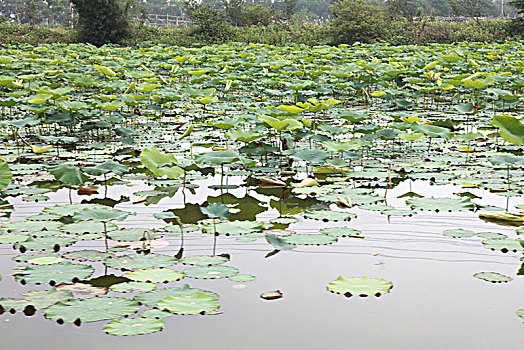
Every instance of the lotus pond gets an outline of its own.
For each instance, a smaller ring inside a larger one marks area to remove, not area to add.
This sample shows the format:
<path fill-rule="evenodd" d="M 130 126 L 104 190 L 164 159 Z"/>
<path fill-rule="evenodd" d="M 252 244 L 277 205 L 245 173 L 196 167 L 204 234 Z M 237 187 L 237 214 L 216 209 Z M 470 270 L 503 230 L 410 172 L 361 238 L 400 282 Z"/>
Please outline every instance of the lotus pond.
<path fill-rule="evenodd" d="M 193 349 L 343 348 L 444 349 L 520 349 L 524 308 L 523 225 L 524 135 L 524 44 L 513 42 L 501 44 L 469 44 L 418 46 L 363 45 L 326 47 L 248 45 L 236 44 L 190 48 L 161 46 L 132 48 L 67 45 L 0 47 L 1 131 L 0 193 L 1 241 L 0 315 L 2 342 L 9 348 L 56 347 L 74 342 L 76 349 L 109 348 L 166 348 L 166 344 Z"/>

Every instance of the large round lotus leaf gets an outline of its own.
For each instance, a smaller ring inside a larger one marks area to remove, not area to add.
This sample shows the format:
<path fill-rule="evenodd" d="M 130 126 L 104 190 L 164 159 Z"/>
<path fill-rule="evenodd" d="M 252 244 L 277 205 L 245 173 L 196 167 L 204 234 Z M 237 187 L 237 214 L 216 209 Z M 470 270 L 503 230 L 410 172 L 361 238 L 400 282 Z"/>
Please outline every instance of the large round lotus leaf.
<path fill-rule="evenodd" d="M 124 283 L 119 283 L 111 286 L 110 289 L 115 292 L 119 292 L 123 293 L 139 291 L 144 292 L 152 291 L 156 288 L 156 284 L 152 283 L 142 282 L 122 282 Z"/>
<path fill-rule="evenodd" d="M 153 267 L 166 267 L 174 265 L 177 263 L 177 259 L 171 256 L 159 254 L 151 254 L 145 255 L 137 254 L 133 253 L 128 255 L 120 256 L 106 259 L 103 263 L 108 267 L 119 269 L 125 269 L 129 270 L 134 269 L 141 269 Z"/>
<path fill-rule="evenodd" d="M 126 219 L 128 215 L 132 214 L 131 212 L 123 211 L 116 209 L 112 209 L 108 207 L 97 207 L 93 208 L 86 208 L 78 212 L 73 215 L 73 221 L 83 221 L 108 222 L 113 220 L 122 221 Z"/>
<path fill-rule="evenodd" d="M 507 115 L 495 115 L 491 124 L 500 129 L 500 134 L 504 140 L 513 144 L 518 145 L 524 145 L 524 125 L 522 121 L 513 116 Z"/>
<path fill-rule="evenodd" d="M 161 319 L 137 317 L 139 318 L 130 318 L 118 320 L 114 320 L 104 326 L 104 332 L 112 335 L 121 336 L 140 335 L 144 334 L 148 334 L 160 331 L 164 328 L 164 323 Z"/>
<path fill-rule="evenodd" d="M 46 318 L 60 322 L 92 322 L 128 316 L 138 311 L 140 307 L 137 302 L 125 298 L 107 297 L 96 297 L 88 299 L 78 299 L 59 303 L 52 306 L 43 312 Z"/>
<path fill-rule="evenodd" d="M 215 311 L 219 308 L 219 303 L 215 298 L 203 293 L 197 293 L 190 295 L 169 296 L 158 301 L 158 308 L 161 310 L 166 310 L 173 313 L 182 315 L 208 313 Z"/>
<path fill-rule="evenodd" d="M 107 288 L 103 287 L 95 287 L 89 284 L 81 283 L 75 283 L 73 284 L 64 284 L 56 285 L 55 288 L 60 291 L 64 291 L 71 292 L 75 298 L 79 299 L 82 298 L 91 298 L 96 296 L 103 295 L 107 293 Z"/>
<path fill-rule="evenodd" d="M 47 213 L 38 213 L 40 214 L 33 215 L 26 217 L 26 220 L 35 221 L 55 221 L 60 220 L 61 216 Z"/>
<path fill-rule="evenodd" d="M 301 245 L 324 245 L 331 244 L 337 242 L 337 238 L 329 235 L 319 234 L 293 234 L 295 235 L 286 236 L 281 239 L 288 244 Z"/>
<path fill-rule="evenodd" d="M 23 311 L 28 305 L 26 300 L 24 299 L 6 298 L 2 297 L 1 299 L 0 297 L 0 306 L 2 311 L 8 311 L 12 313 L 19 312 Z"/>
<path fill-rule="evenodd" d="M 357 215 L 353 213 L 327 210 L 317 210 L 315 211 L 307 211 L 303 214 L 305 218 L 317 220 L 321 220 L 325 222 L 332 221 L 348 221 L 357 217 Z"/>
<path fill-rule="evenodd" d="M 358 277 L 344 278 L 340 275 L 337 279 L 329 283 L 327 289 L 331 292 L 344 295 L 348 297 L 355 295 L 358 296 L 368 296 L 372 295 L 379 296 L 382 294 L 388 293 L 393 286 L 393 283 L 382 279 L 376 279 L 365 277 Z"/>
<path fill-rule="evenodd" d="M 184 258 L 180 260 L 180 262 L 186 265 L 194 265 L 207 266 L 216 265 L 224 263 L 228 261 L 228 259 L 222 256 L 214 256 L 198 255 L 196 256 L 192 256 L 184 257 Z"/>
<path fill-rule="evenodd" d="M 80 169 L 71 164 L 61 164 L 55 166 L 47 167 L 47 170 L 59 181 L 65 184 L 72 186 L 78 186 L 83 184 L 88 178 Z"/>
<path fill-rule="evenodd" d="M 15 249 L 21 249 L 33 251 L 52 250 L 58 251 L 62 247 L 66 247 L 71 245 L 75 243 L 76 239 L 72 237 L 40 237 L 36 238 L 30 238 L 23 242 L 14 244 Z"/>
<path fill-rule="evenodd" d="M 84 279 L 90 276 L 94 271 L 93 267 L 88 265 L 74 264 L 67 262 L 63 264 L 35 266 L 24 266 L 19 271 L 14 274 L 16 280 L 24 284 L 29 283 L 41 284 L 44 283 L 56 284 L 74 281 L 81 279 Z"/>
<path fill-rule="evenodd" d="M 254 221 L 234 221 L 230 222 L 222 222 L 216 224 L 216 233 L 223 235 L 243 235 L 255 232 L 263 229 L 263 223 Z M 215 226 L 212 224 L 206 225 L 202 228 L 203 232 L 210 233 L 214 233 Z"/>
<path fill-rule="evenodd" d="M 97 204 L 65 204 L 61 205 L 55 205 L 54 207 L 50 207 L 44 208 L 44 212 L 61 216 L 73 216 L 75 213 L 87 208 L 91 208 L 102 207 L 104 206 Z"/>
<path fill-rule="evenodd" d="M 448 229 L 443 231 L 443 235 L 448 237 L 457 238 L 467 238 L 472 237 L 475 235 L 474 231 L 461 229 Z"/>
<path fill-rule="evenodd" d="M 46 230 L 55 230 L 61 227 L 62 223 L 55 221 L 20 221 L 12 223 L 4 224 L 1 228 L 11 232 L 32 232 Z"/>
<path fill-rule="evenodd" d="M 138 241 L 143 239 L 152 240 L 159 238 L 161 234 L 157 232 L 152 232 L 151 230 L 140 228 L 133 228 L 131 229 L 126 229 L 122 230 L 112 231 L 108 233 L 108 237 L 113 240 L 118 241 Z"/>
<path fill-rule="evenodd" d="M 98 233 L 104 233 L 104 224 L 100 222 L 78 222 L 80 223 L 75 223 L 64 225 L 60 230 L 72 234 Z M 117 225 L 112 223 L 107 223 L 106 228 L 108 232 L 119 229 Z"/>
<path fill-rule="evenodd" d="M 156 269 L 150 268 L 146 269 L 142 269 L 132 272 L 125 274 L 124 277 L 128 278 L 135 281 L 142 282 L 160 283 L 165 282 L 163 283 L 179 280 L 183 278 L 184 274 L 180 272 L 171 269 L 163 268 L 158 268 Z"/>
<path fill-rule="evenodd" d="M 93 250 L 79 250 L 77 251 L 73 251 L 66 253 L 62 255 L 63 258 L 76 260 L 81 261 L 90 261 L 92 262 L 103 261 L 114 256 L 114 254 Z"/>
<path fill-rule="evenodd" d="M 22 234 L 2 234 L 4 235 L 0 235 L 0 244 L 13 243 L 19 243 L 27 241 L 31 236 L 32 235 Z"/>
<path fill-rule="evenodd" d="M 196 288 L 190 288 L 188 284 L 184 284 L 184 286 L 179 288 L 166 288 L 140 294 L 133 298 L 140 303 L 149 307 L 157 307 L 158 301 L 165 298 L 169 296 L 188 295 L 192 295 L 196 293 L 203 293 L 215 299 L 219 299 L 219 295 L 213 292 Z"/>
<path fill-rule="evenodd" d="M 335 237 L 350 237 L 363 238 L 362 233 L 361 231 L 352 228 L 346 227 L 332 227 L 328 228 L 324 228 L 320 229 L 320 232 L 327 235 Z"/>
<path fill-rule="evenodd" d="M 200 207 L 200 211 L 204 214 L 208 216 L 210 218 L 217 218 L 221 219 L 226 220 L 229 218 L 229 209 L 225 204 L 219 203 L 213 203 L 211 204 L 210 204 L 206 207 Z"/>
<path fill-rule="evenodd" d="M 416 209 L 426 210 L 441 211 L 458 211 L 475 210 L 475 204 L 468 198 L 437 198 L 431 197 L 429 198 L 411 198 L 405 201 L 411 208 Z"/>
<path fill-rule="evenodd" d="M 184 273 L 187 277 L 199 279 L 208 279 L 227 278 L 236 275 L 240 271 L 236 268 L 227 266 L 211 266 L 207 267 L 194 267 L 186 269 Z"/>
<path fill-rule="evenodd" d="M 514 239 L 489 239 L 487 240 L 483 240 L 482 243 L 486 248 L 493 250 L 499 250 L 504 253 L 511 251 L 515 252 L 520 251 L 524 251 L 519 239 L 512 240 Z"/>
<path fill-rule="evenodd" d="M 73 294 L 67 291 L 60 291 L 55 288 L 52 288 L 48 290 L 37 291 L 33 290 L 22 294 L 29 305 L 33 306 L 37 310 L 46 308 L 57 303 L 57 302 L 67 300 L 73 298 Z"/>
<path fill-rule="evenodd" d="M 508 282 L 512 280 L 512 278 L 508 276 L 499 273 L 493 272 L 479 272 L 481 273 L 476 273 L 472 276 L 489 282 L 496 283 Z"/>
<path fill-rule="evenodd" d="M 37 257 L 60 257 L 59 253 L 53 252 L 38 252 L 34 254 L 26 254 L 18 255 L 12 258 L 13 261 L 20 262 L 26 262 Z"/>
<path fill-rule="evenodd" d="M 150 318 L 160 319 L 168 317 L 173 315 L 173 314 L 169 312 L 163 311 L 156 309 L 148 309 L 139 313 L 139 316 L 143 317 Z"/>

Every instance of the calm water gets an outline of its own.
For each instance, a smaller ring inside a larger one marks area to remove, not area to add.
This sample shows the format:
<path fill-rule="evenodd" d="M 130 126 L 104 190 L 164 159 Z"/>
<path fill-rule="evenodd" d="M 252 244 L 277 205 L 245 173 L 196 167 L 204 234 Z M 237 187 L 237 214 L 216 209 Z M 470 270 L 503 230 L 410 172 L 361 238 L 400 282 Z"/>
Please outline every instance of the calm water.
<path fill-rule="evenodd" d="M 236 242 L 235 237 L 218 237 L 217 253 L 230 253 L 231 260 L 227 265 L 239 268 L 241 273 L 256 275 L 258 280 L 241 284 L 227 280 L 195 280 L 187 278 L 171 284 L 176 287 L 188 283 L 193 287 L 210 289 L 220 294 L 221 314 L 205 316 L 173 316 L 165 319 L 166 325 L 162 332 L 144 336 L 118 337 L 106 335 L 102 330 L 105 321 L 77 326 L 69 324 L 61 326 L 42 317 L 41 312 L 32 317 L 6 313 L 0 316 L 1 350 L 22 349 L 242 349 L 462 349 L 522 349 L 523 322 L 514 313 L 524 306 L 524 279 L 516 274 L 520 267 L 522 254 L 493 252 L 483 247 L 480 238 L 455 239 L 442 236 L 442 230 L 456 228 L 505 233 L 514 238 L 514 228 L 482 222 L 476 213 L 445 213 L 423 212 L 413 217 L 388 219 L 380 213 L 353 209 L 360 216 L 348 223 L 325 223 L 307 220 L 289 226 L 294 231 L 312 233 L 323 227 L 345 225 L 361 230 L 366 239 L 341 238 L 338 243 L 327 246 L 301 246 L 289 251 L 283 251 L 269 258 L 263 257 L 273 249 L 262 237 L 251 243 Z M 390 293 L 379 297 L 346 297 L 328 292 L 325 286 L 340 275 L 347 277 L 367 276 L 392 281 L 394 286 Z M 166 198 L 154 206 L 119 204 L 116 208 L 139 212 L 121 224 L 130 227 L 161 227 L 164 223 L 152 218 L 152 214 L 182 206 L 181 192 L 171 198 Z M 1 295 L 15 297 L 29 288 L 16 283 L 10 275 L 15 264 L 10 258 L 19 254 L 7 245 L 2 245 L 0 249 L 3 279 L 0 283 Z M 193 234 L 186 235 L 184 256 L 212 253 L 213 235 Z M 449 196 L 459 188 L 451 186 L 430 187 L 425 182 L 414 182 L 411 190 L 423 194 Z M 483 271 L 498 272 L 516 278 L 508 284 L 494 284 L 474 278 L 472 274 Z M 45 204 L 29 204 L 14 198 L 15 210 L 11 220 L 17 220 L 39 211 Z M 404 183 L 388 192 L 388 204 L 403 207 L 404 201 L 395 197 L 409 190 L 408 184 Z M 107 195 L 113 198 L 132 193 L 145 187 L 112 186 Z M 505 206 L 505 199 L 479 190 L 471 191 L 483 196 L 482 204 Z M 281 299 L 267 302 L 259 297 L 261 292 L 280 289 L 285 296 Z M 169 237 L 171 245 L 156 252 L 173 255 L 179 250 L 180 237 Z M 82 246 L 103 250 L 103 240 L 77 244 L 62 251 L 75 250 Z M 201 204 L 209 191 L 201 189 L 194 196 L 187 192 L 186 201 Z M 275 209 L 259 214 L 256 219 L 265 221 L 278 215 Z M 45 206 L 62 201 L 66 192 L 58 191 Z M 246 193 L 245 188 L 229 191 L 240 197 Z M 104 271 L 100 267 L 93 276 L 103 275 Z M 264 200 L 262 196 L 250 191 L 251 196 Z M 516 199 L 511 199 L 511 205 L 522 203 Z"/>

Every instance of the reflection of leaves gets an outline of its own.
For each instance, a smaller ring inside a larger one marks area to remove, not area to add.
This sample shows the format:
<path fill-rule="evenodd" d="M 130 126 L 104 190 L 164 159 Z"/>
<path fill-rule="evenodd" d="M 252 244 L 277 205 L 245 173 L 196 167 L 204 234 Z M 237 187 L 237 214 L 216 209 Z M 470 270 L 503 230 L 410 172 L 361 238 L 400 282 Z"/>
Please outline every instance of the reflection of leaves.
<path fill-rule="evenodd" d="M 208 197 L 207 200 L 208 203 L 222 203 L 227 205 L 231 205 L 236 204 L 235 209 L 240 209 L 240 211 L 236 213 L 230 213 L 230 220 L 255 220 L 257 215 L 263 212 L 268 208 L 260 205 L 260 201 L 255 198 L 248 195 L 238 198 L 230 193 L 226 193 L 222 195 L 215 197 Z"/>
<path fill-rule="evenodd" d="M 441 211 L 456 211 L 475 210 L 475 204 L 468 198 L 439 198 L 431 197 L 429 198 L 411 198 L 405 201 L 411 208 L 416 209 L 428 210 Z"/>

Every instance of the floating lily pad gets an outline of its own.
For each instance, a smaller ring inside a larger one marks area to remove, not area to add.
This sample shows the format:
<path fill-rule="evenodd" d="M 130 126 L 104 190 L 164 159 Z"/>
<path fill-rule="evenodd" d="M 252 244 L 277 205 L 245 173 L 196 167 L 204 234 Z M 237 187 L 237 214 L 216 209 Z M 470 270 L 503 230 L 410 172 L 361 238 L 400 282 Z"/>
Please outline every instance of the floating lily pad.
<path fill-rule="evenodd" d="M 204 293 L 199 292 L 191 295 L 185 295 L 169 296 L 158 301 L 158 308 L 161 310 L 166 310 L 173 313 L 185 315 L 190 314 L 203 314 L 216 311 L 220 306 L 216 299 Z"/>
<path fill-rule="evenodd" d="M 100 222 L 79 222 L 65 225 L 60 230 L 71 234 L 76 234 L 99 233 L 104 233 L 104 224 Z M 107 231 L 112 231 L 118 229 L 117 225 L 112 223 L 107 223 L 106 226 Z"/>
<path fill-rule="evenodd" d="M 479 272 L 481 273 L 476 273 L 472 276 L 489 282 L 496 283 L 508 282 L 512 280 L 512 278 L 508 276 L 499 273 L 493 272 Z"/>
<path fill-rule="evenodd" d="M 10 223 L 2 225 L 1 228 L 6 230 L 10 232 L 30 232 L 46 230 L 54 230 L 58 229 L 64 225 L 60 222 L 54 221 L 17 221 L 19 222 Z"/>
<path fill-rule="evenodd" d="M 320 232 L 327 235 L 335 237 L 347 237 L 364 238 L 361 231 L 352 228 L 346 227 L 331 227 L 329 228 L 324 228 L 320 229 Z"/>
<path fill-rule="evenodd" d="M 493 232 L 479 232 L 475 234 L 477 236 L 486 239 L 504 239 L 508 238 L 508 236 L 504 234 Z"/>
<path fill-rule="evenodd" d="M 79 251 L 74 251 L 66 253 L 62 255 L 63 258 L 76 260 L 81 261 L 88 261 L 95 262 L 102 261 L 115 256 L 111 253 L 107 253 L 95 250 L 77 250 Z"/>
<path fill-rule="evenodd" d="M 416 209 L 436 211 L 460 211 L 475 210 L 475 204 L 468 198 L 437 198 L 431 197 L 429 198 L 411 198 L 406 200 L 406 202 L 411 208 Z"/>
<path fill-rule="evenodd" d="M 340 275 L 337 279 L 329 283 L 327 289 L 331 292 L 345 295 L 346 297 L 357 296 L 368 296 L 372 295 L 379 296 L 389 292 L 393 286 L 393 283 L 382 279 L 377 279 L 365 277 L 358 277 L 344 278 Z"/>
<path fill-rule="evenodd" d="M 92 322 L 128 316 L 139 310 L 139 303 L 125 298 L 107 297 L 95 297 L 87 299 L 78 299 L 59 303 L 52 306 L 44 312 L 44 316 L 49 319 L 59 322 Z"/>
<path fill-rule="evenodd" d="M 134 254 L 125 255 L 116 257 L 111 257 L 104 260 L 103 264 L 109 267 L 117 269 L 125 269 L 129 270 L 136 269 L 141 269 L 153 267 L 168 267 L 176 264 L 177 262 L 176 258 L 167 255 L 159 254 L 151 254 L 143 255 L 134 253 Z"/>
<path fill-rule="evenodd" d="M 482 243 L 486 248 L 493 250 L 499 250 L 504 253 L 511 251 L 513 252 L 524 251 L 519 239 L 512 240 L 514 239 L 489 239 L 487 240 L 483 240 Z"/>
<path fill-rule="evenodd" d="M 230 222 L 222 222 L 216 224 L 216 233 L 223 235 L 244 235 L 258 231 L 263 228 L 263 223 L 254 221 L 234 221 Z M 215 226 L 211 225 L 206 225 L 202 228 L 203 232 L 210 233 L 214 233 Z"/>
<path fill-rule="evenodd" d="M 278 217 L 280 218 L 276 218 L 269 221 L 274 224 L 284 224 L 282 225 L 292 224 L 298 222 L 298 219 L 290 217 Z"/>
<path fill-rule="evenodd" d="M 443 231 L 443 235 L 448 237 L 457 238 L 467 238 L 472 237 L 476 234 L 473 231 L 461 229 L 448 229 Z"/>
<path fill-rule="evenodd" d="M 524 308 L 517 310 L 517 316 L 524 319 Z"/>
<path fill-rule="evenodd" d="M 147 334 L 154 333 L 160 331 L 164 328 L 164 323 L 161 319 L 151 318 L 138 317 L 136 318 L 130 318 L 118 320 L 114 320 L 110 322 L 104 326 L 104 332 L 112 335 L 121 336 L 126 336 Z"/>
<path fill-rule="evenodd" d="M 78 281 L 80 279 L 84 279 L 90 276 L 94 271 L 93 267 L 88 265 L 74 264 L 68 262 L 61 264 L 46 265 L 38 266 L 26 266 L 21 268 L 20 271 L 14 274 L 16 281 L 23 283 L 21 284 L 29 283 L 33 283 L 37 284 L 48 283 L 52 285 L 61 283 Z"/>
<path fill-rule="evenodd" d="M 321 234 L 296 234 L 294 235 L 286 236 L 281 239 L 288 244 L 301 245 L 324 245 L 331 244 L 337 242 L 337 238 L 333 236 Z"/>
<path fill-rule="evenodd" d="M 236 275 L 240 271 L 236 268 L 227 266 L 211 266 L 207 267 L 194 267 L 186 269 L 183 273 L 188 277 L 198 279 L 210 279 L 227 278 Z"/>
<path fill-rule="evenodd" d="M 152 240 L 159 238 L 161 235 L 160 233 L 151 231 L 151 230 L 139 228 L 133 228 L 131 229 L 127 229 L 115 231 L 108 232 L 108 237 L 113 240 L 122 242 L 123 241 L 139 241 L 143 239 Z"/>
<path fill-rule="evenodd" d="M 237 275 L 229 277 L 229 281 L 230 280 L 234 282 L 247 282 L 252 281 L 256 279 L 256 276 L 242 274 L 238 274 L 240 275 Z"/>
<path fill-rule="evenodd" d="M 14 247 L 21 250 L 22 252 L 26 250 L 35 251 L 50 250 L 59 251 L 61 248 L 69 246 L 75 243 L 77 239 L 70 237 L 38 237 L 36 238 L 30 238 L 23 242 L 18 243 L 14 244 Z"/>
<path fill-rule="evenodd" d="M 125 293 L 130 292 L 134 292 L 138 291 L 143 292 L 148 292 L 153 290 L 157 287 L 154 283 L 140 282 L 122 282 L 124 283 L 119 283 L 111 286 L 110 289 L 115 292 Z"/>
<path fill-rule="evenodd" d="M 353 213 L 327 210 L 319 210 L 315 211 L 307 211 L 304 213 L 304 217 L 310 219 L 316 220 L 320 220 L 325 222 L 332 221 L 348 221 L 357 217 L 357 215 Z"/>
<path fill-rule="evenodd" d="M 26 241 L 31 238 L 31 235 L 25 234 L 3 234 L 1 235 L 0 236 L 0 244 L 6 244 L 21 243 Z"/>
<path fill-rule="evenodd" d="M 139 316 L 143 317 L 150 318 L 160 319 L 168 317 L 173 315 L 173 314 L 169 312 L 163 311 L 156 309 L 148 309 L 139 313 Z"/>
<path fill-rule="evenodd" d="M 274 300 L 279 299 L 283 297 L 283 293 L 279 290 L 274 290 L 276 291 L 271 291 L 262 293 L 260 296 L 262 299 L 269 300 Z"/>
<path fill-rule="evenodd" d="M 29 260 L 27 260 L 27 262 L 33 265 L 48 265 L 57 264 L 63 262 L 65 259 L 58 257 L 36 257 Z"/>
<path fill-rule="evenodd" d="M 136 271 L 125 274 L 124 277 L 128 278 L 132 280 L 140 282 L 163 283 L 180 280 L 184 277 L 183 273 L 171 269 L 163 268 L 150 268 L 146 269 L 140 269 Z"/>
<path fill-rule="evenodd" d="M 196 288 L 190 288 L 188 284 L 184 284 L 184 286 L 179 288 L 166 288 L 144 293 L 138 295 L 133 299 L 140 303 L 149 307 L 157 307 L 158 301 L 165 298 L 169 296 L 188 295 L 192 295 L 196 293 L 202 293 L 206 294 L 215 299 L 219 299 L 219 295 L 213 292 Z"/>
<path fill-rule="evenodd" d="M 224 263 L 228 261 L 228 259 L 222 256 L 214 256 L 199 255 L 195 256 L 189 256 L 184 258 L 180 260 L 180 262 L 186 265 L 196 265 L 205 266 L 218 265 Z"/>

